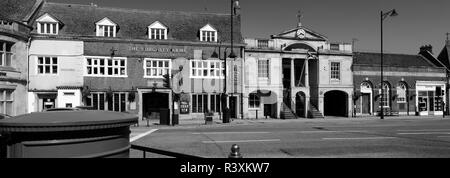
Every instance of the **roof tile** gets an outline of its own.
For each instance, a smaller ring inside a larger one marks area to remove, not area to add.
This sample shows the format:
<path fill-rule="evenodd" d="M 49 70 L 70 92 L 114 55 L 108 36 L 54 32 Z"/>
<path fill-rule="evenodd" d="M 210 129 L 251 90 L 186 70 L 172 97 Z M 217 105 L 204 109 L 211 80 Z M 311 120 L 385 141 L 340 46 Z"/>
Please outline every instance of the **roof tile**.
<path fill-rule="evenodd" d="M 199 13 L 189 12 L 162 11 L 150 10 L 140 10 L 102 7 L 98 7 L 89 5 L 69 4 L 46 2 L 39 13 L 38 17 L 46 13 L 51 15 L 62 21 L 65 25 L 59 32 L 60 35 L 91 36 L 95 36 L 95 23 L 106 17 L 108 18 L 119 26 L 116 38 L 137 39 L 148 39 L 148 26 L 156 21 L 159 21 L 168 27 L 168 40 L 195 41 L 199 41 L 199 29 L 209 23 L 218 30 L 219 41 L 229 42 L 231 38 L 230 28 L 231 30 L 230 14 Z M 234 42 L 243 43 L 240 27 L 240 16 L 235 16 L 233 25 L 234 37 Z"/>

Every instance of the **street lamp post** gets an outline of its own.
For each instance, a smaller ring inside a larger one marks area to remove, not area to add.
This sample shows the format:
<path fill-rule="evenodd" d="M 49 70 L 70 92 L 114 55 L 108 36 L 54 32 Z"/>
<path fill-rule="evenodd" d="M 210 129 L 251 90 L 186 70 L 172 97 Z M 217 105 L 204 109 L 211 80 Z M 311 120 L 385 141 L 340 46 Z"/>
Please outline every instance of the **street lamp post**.
<path fill-rule="evenodd" d="M 226 49 L 225 47 L 223 58 L 224 56 L 224 74 L 223 72 L 224 78 L 224 87 L 223 92 L 221 97 L 222 111 L 223 114 L 222 119 L 224 123 L 228 122 L 229 114 L 229 109 L 227 103 L 227 72 L 226 74 L 227 68 L 227 56 L 226 57 L 227 51 L 228 46 Z M 228 58 L 232 58 L 235 59 L 236 57 L 233 50 L 233 21 L 235 4 L 236 2 L 236 8 L 238 5 L 238 1 L 234 0 L 231 0 L 230 3 L 231 6 L 230 11 L 231 31 L 230 29 L 231 36 L 230 34 L 231 40 L 230 38 L 231 45 L 230 50 L 231 48 L 230 54 Z M 220 60 L 220 55 L 221 51 L 220 50 L 222 45 L 220 42 L 219 47 L 219 51 L 218 55 L 215 50 L 211 56 L 213 58 L 219 58 Z"/>
<path fill-rule="evenodd" d="M 396 16 L 398 15 L 395 9 L 394 9 L 384 13 L 382 12 L 384 11 L 380 11 L 380 16 L 381 34 L 381 58 L 380 66 L 381 78 L 380 82 L 381 92 L 381 96 L 380 103 L 381 107 L 380 119 L 384 119 L 384 99 L 383 76 L 383 20 L 389 16 Z"/>

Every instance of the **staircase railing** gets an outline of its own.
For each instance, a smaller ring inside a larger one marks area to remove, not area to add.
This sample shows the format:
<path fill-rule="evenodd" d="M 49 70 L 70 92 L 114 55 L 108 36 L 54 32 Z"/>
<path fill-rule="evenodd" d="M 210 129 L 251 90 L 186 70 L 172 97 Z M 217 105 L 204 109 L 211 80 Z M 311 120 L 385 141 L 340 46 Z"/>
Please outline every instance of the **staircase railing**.
<path fill-rule="evenodd" d="M 308 117 L 312 117 L 312 113 L 315 112 L 319 112 L 323 118 L 324 114 L 318 109 L 318 107 L 310 102 L 309 103 Z"/>
<path fill-rule="evenodd" d="M 282 104 L 282 110 L 281 108 L 282 111 L 291 113 L 293 116 L 297 118 L 298 117 L 294 111 L 293 112 L 292 108 L 290 108 L 284 101 Z"/>

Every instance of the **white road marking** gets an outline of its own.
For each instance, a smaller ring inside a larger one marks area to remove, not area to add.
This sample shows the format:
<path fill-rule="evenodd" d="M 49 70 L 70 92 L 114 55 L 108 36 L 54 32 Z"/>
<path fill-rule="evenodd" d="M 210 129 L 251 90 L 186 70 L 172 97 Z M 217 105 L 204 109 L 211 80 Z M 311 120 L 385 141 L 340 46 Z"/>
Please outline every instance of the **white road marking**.
<path fill-rule="evenodd" d="M 396 134 L 403 135 L 420 135 L 435 134 L 450 134 L 450 132 L 413 132 L 409 133 L 398 133 Z"/>
<path fill-rule="evenodd" d="M 219 141 L 202 141 L 202 143 L 236 143 L 251 142 L 271 142 L 282 141 L 279 139 L 268 139 L 264 140 L 235 140 Z"/>
<path fill-rule="evenodd" d="M 130 142 L 132 142 L 143 137 L 152 133 L 158 130 L 159 129 L 153 129 L 151 130 L 146 132 L 138 135 L 131 138 L 130 137 Z"/>
<path fill-rule="evenodd" d="M 271 133 L 269 132 L 202 132 L 198 133 L 199 132 L 195 133 L 191 133 L 196 135 L 203 134 L 262 134 Z"/>
<path fill-rule="evenodd" d="M 420 130 L 398 130 L 396 131 L 403 132 L 420 132 L 435 131 L 450 131 L 450 129 L 424 129 Z"/>
<path fill-rule="evenodd" d="M 371 139 L 393 139 L 398 137 L 364 137 L 352 138 L 348 138 L 342 137 L 344 138 L 321 138 L 324 140 L 356 140 Z"/>
<path fill-rule="evenodd" d="M 342 131 L 293 131 L 289 133 L 338 133 L 353 132 L 368 132 L 364 130 L 344 130 Z"/>

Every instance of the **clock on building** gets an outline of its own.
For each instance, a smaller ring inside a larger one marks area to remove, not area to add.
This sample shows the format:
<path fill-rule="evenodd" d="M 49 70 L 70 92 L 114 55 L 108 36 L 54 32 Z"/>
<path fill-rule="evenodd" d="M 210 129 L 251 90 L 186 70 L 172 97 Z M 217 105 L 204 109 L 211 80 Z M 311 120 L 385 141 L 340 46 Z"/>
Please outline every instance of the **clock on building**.
<path fill-rule="evenodd" d="M 298 29 L 296 32 L 296 36 L 300 38 L 304 38 L 305 36 L 305 31 L 302 29 Z"/>

